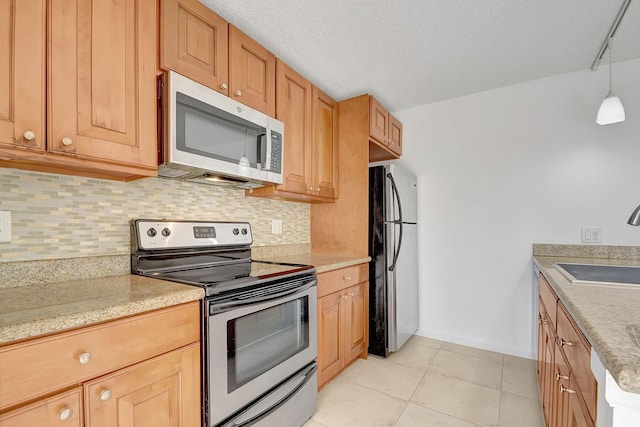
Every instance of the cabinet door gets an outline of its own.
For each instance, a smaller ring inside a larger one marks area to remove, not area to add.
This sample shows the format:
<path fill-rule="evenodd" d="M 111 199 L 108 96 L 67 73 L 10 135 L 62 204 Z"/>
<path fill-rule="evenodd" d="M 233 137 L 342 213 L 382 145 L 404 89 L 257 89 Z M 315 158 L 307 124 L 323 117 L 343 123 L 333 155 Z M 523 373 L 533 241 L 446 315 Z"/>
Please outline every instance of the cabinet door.
<path fill-rule="evenodd" d="M 89 383 L 85 384 L 86 420 L 85 426 L 108 427 L 155 427 L 159 426 L 176 427 L 193 427 L 201 425 L 200 385 L 200 347 L 198 343 L 133 366 Z"/>
<path fill-rule="evenodd" d="M 557 344 L 555 345 L 554 374 L 554 379 L 555 399 L 553 407 L 554 410 L 551 418 L 549 422 L 549 426 L 560 427 L 568 427 L 569 407 L 569 393 L 563 390 L 571 389 L 571 371 L 562 354 Z"/>
<path fill-rule="evenodd" d="M 278 59 L 276 69 L 277 76 L 276 87 L 276 117 L 285 123 L 284 166 L 284 183 L 278 186 L 278 189 L 302 194 L 311 193 L 311 154 L 312 91 L 310 82 L 284 63 Z"/>
<path fill-rule="evenodd" d="M 7 0 L 0 2 L 0 146 L 11 148 L 25 148 L 43 151 L 45 144 L 45 48 L 46 8 L 44 0 Z"/>
<path fill-rule="evenodd" d="M 393 115 L 389 114 L 389 149 L 399 156 L 402 154 L 402 123 L 397 119 Z"/>
<path fill-rule="evenodd" d="M 567 427 L 594 427 L 595 425 L 590 416 L 586 408 L 584 401 L 581 400 L 581 393 L 576 393 L 573 389 L 565 392 L 568 396 L 568 408 Z"/>
<path fill-rule="evenodd" d="M 200 83 L 227 95 L 228 91 L 228 23 L 223 19 L 197 0 L 163 0 L 161 4 L 161 67 L 175 71 Z"/>
<path fill-rule="evenodd" d="M 0 416 L 0 426 L 5 427 L 77 427 L 81 426 L 82 415 L 81 410 L 81 388 L 76 389 L 15 410 Z"/>
<path fill-rule="evenodd" d="M 336 375 L 344 367 L 345 363 L 344 357 L 345 335 L 344 327 L 346 314 L 346 307 L 344 303 L 344 292 L 337 292 L 318 299 L 318 363 L 319 367 L 318 372 L 318 383 L 320 387 L 327 381 Z"/>
<path fill-rule="evenodd" d="M 347 363 L 366 353 L 367 349 L 368 329 L 367 325 L 368 321 L 368 282 L 364 282 L 348 289 L 346 302 L 347 306 L 346 312 L 347 312 L 345 329 L 347 330 L 346 336 L 347 340 Z"/>
<path fill-rule="evenodd" d="M 230 96 L 240 102 L 271 116 L 275 116 L 275 56 L 262 46 L 230 24 L 229 29 L 229 52 Z"/>
<path fill-rule="evenodd" d="M 330 97 L 315 87 L 313 87 L 313 173 L 312 183 L 314 194 L 318 196 L 334 199 L 338 197 L 338 142 L 337 103 Z"/>
<path fill-rule="evenodd" d="M 156 2 L 141 0 L 102 1 L 98 0 L 76 0 L 50 1 L 49 49 L 49 127 L 48 150 L 71 157 L 145 167 L 153 170 L 157 167 L 156 152 Z"/>
<path fill-rule="evenodd" d="M 369 115 L 370 124 L 369 128 L 370 136 L 375 139 L 380 143 L 384 145 L 388 145 L 389 131 L 389 122 L 387 110 L 372 96 L 370 96 L 369 101 L 370 112 Z"/>
<path fill-rule="evenodd" d="M 551 329 L 551 325 L 545 311 L 543 339 L 544 340 L 543 349 L 543 382 L 541 392 L 542 394 L 541 399 L 544 415 L 548 426 L 552 426 L 554 415 L 555 391 L 554 362 L 555 364 L 555 335 Z"/>

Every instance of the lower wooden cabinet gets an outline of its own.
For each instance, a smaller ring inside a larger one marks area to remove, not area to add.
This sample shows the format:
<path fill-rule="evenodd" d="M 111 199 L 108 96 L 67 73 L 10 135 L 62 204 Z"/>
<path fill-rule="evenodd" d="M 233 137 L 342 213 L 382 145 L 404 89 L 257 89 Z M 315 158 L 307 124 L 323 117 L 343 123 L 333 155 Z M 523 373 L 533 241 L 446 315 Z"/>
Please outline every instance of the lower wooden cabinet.
<path fill-rule="evenodd" d="M 77 387 L 71 391 L 59 394 L 47 399 L 44 399 L 33 404 L 9 412 L 0 416 L 0 426 L 5 427 L 79 427 L 82 425 L 82 401 L 81 388 Z"/>
<path fill-rule="evenodd" d="M 200 395 L 200 347 L 198 343 L 190 346 L 133 366 L 87 383 L 84 387 L 86 419 L 85 426 L 102 427 L 113 427 L 198 426 L 201 420 Z"/>
<path fill-rule="evenodd" d="M 200 316 L 199 302 L 192 302 L 87 327 L 0 347 L 0 426 L 5 427 L 101 426 L 108 427 L 172 426 L 196 427 L 201 425 Z"/>
<path fill-rule="evenodd" d="M 347 366 L 357 358 L 366 358 L 368 346 L 368 283 L 366 271 L 366 263 L 361 266 L 351 267 L 318 275 L 318 381 L 319 389 L 336 376 Z M 357 278 L 363 279 L 359 284 L 349 286 L 345 284 Z"/>
<path fill-rule="evenodd" d="M 541 274 L 538 321 L 538 379 L 540 395 L 545 421 L 547 427 L 595 427 L 597 396 L 596 380 L 589 366 L 590 346 L 545 278 Z"/>

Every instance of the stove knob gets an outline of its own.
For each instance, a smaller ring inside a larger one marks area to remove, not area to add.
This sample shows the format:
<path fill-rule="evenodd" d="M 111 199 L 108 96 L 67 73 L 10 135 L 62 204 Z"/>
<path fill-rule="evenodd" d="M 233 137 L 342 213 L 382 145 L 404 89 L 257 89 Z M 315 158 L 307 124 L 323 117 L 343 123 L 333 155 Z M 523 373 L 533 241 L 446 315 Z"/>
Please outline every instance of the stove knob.
<path fill-rule="evenodd" d="M 165 229 L 164 227 L 161 233 L 164 237 L 168 237 L 171 233 L 171 231 L 170 229 L 165 227 Z"/>
<path fill-rule="evenodd" d="M 233 232 L 233 234 L 237 236 L 239 234 L 239 230 L 238 228 L 234 228 L 232 232 Z"/>
<path fill-rule="evenodd" d="M 157 234 L 157 232 L 155 228 L 149 228 L 147 231 L 147 235 L 150 237 L 155 237 Z"/>
<path fill-rule="evenodd" d="M 247 235 L 248 233 L 248 232 L 247 228 L 242 228 L 241 232 L 243 236 L 244 235 Z"/>

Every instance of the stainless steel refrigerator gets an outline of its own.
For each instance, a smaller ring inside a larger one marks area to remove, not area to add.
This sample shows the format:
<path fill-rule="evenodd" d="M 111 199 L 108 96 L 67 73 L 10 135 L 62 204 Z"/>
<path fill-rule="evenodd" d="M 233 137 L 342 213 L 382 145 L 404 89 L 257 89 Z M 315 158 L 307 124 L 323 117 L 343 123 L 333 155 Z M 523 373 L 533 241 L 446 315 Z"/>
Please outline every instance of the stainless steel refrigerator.
<path fill-rule="evenodd" d="M 418 253 L 417 230 L 417 179 L 412 173 L 392 163 L 372 165 L 369 169 L 369 251 L 371 258 L 369 276 L 370 281 L 369 316 L 369 353 L 382 356 L 398 350 L 418 329 Z"/>

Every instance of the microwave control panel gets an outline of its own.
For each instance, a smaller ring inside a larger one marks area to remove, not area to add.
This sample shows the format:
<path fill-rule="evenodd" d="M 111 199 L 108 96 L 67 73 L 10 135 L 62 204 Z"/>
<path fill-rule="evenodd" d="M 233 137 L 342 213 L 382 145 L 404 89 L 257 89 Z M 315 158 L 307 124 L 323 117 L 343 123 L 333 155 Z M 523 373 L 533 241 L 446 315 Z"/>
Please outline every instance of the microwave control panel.
<path fill-rule="evenodd" d="M 281 173 L 282 163 L 282 134 L 279 133 L 272 130 L 271 133 L 271 151 L 270 166 L 269 170 L 277 173 Z"/>

